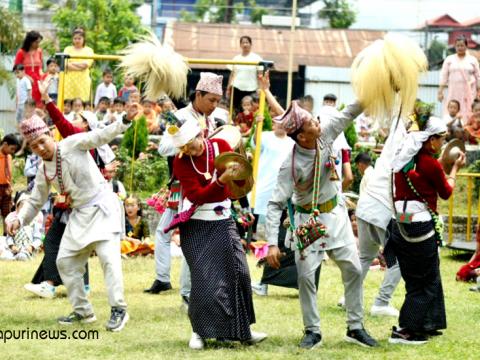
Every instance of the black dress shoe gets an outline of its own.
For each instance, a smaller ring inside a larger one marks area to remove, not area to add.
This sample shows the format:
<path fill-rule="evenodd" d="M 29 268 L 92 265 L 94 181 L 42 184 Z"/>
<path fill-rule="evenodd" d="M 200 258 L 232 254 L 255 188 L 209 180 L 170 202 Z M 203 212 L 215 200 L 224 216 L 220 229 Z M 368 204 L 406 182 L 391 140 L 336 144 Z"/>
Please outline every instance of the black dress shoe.
<path fill-rule="evenodd" d="M 155 280 L 151 287 L 149 289 L 145 289 L 144 292 L 147 293 L 153 294 L 157 294 L 163 291 L 171 290 L 172 288 L 170 282 L 162 282 L 158 280 Z"/>

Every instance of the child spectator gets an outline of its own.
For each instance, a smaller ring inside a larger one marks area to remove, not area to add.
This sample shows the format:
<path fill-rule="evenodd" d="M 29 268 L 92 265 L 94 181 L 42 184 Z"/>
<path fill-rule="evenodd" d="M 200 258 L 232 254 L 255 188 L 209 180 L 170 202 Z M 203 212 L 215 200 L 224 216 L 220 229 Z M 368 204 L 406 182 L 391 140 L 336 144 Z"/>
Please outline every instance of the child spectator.
<path fill-rule="evenodd" d="M 110 103 L 110 99 L 107 97 L 101 97 L 99 101 L 97 106 L 97 110 L 95 113 L 96 116 L 98 121 L 102 122 L 105 119 L 103 118 L 108 119 L 108 117 L 106 118 L 104 117 L 108 114 Z"/>
<path fill-rule="evenodd" d="M 362 176 L 362 179 L 360 183 L 360 188 L 359 190 L 360 194 L 363 192 L 366 187 L 369 180 L 373 173 L 373 167 L 371 166 L 372 160 L 368 153 L 360 153 L 356 156 L 354 161 L 359 171 Z"/>
<path fill-rule="evenodd" d="M 27 179 L 27 191 L 31 191 L 33 189 L 34 181 L 36 175 L 39 167 L 41 158 L 37 155 L 33 153 L 27 156 L 24 169 L 24 175 Z"/>
<path fill-rule="evenodd" d="M 137 92 L 131 92 L 130 94 L 129 101 L 127 102 L 132 103 L 136 103 L 140 104 L 141 99 L 140 92 L 136 91 Z"/>
<path fill-rule="evenodd" d="M 64 104 L 63 113 L 66 119 L 71 122 L 74 120 L 74 115 L 75 115 L 72 111 L 72 106 L 73 102 L 72 99 L 64 99 Z"/>
<path fill-rule="evenodd" d="M 113 110 L 110 116 L 110 123 L 117 121 L 122 121 L 123 116 L 127 113 L 124 111 L 126 102 L 123 98 L 119 97 L 116 97 L 113 103 Z"/>
<path fill-rule="evenodd" d="M 118 160 L 113 162 L 105 166 L 104 178 L 108 181 L 108 183 L 111 187 L 114 193 L 116 193 L 119 198 L 123 201 L 126 199 L 127 195 L 125 188 L 123 184 L 120 180 L 116 179 L 117 167 L 119 164 Z"/>
<path fill-rule="evenodd" d="M 126 216 L 125 223 L 125 236 L 121 243 L 121 253 L 124 255 L 134 256 L 135 255 L 144 255 L 153 254 L 154 248 L 154 244 L 149 237 L 150 236 L 148 224 L 142 217 L 142 211 L 139 199 L 137 197 L 130 195 L 124 202 Z"/>
<path fill-rule="evenodd" d="M 84 101 L 84 110 L 86 111 L 93 112 L 94 110 L 92 106 L 92 105 L 91 101 Z"/>
<path fill-rule="evenodd" d="M 50 83 L 48 89 L 48 94 L 51 99 L 55 102 L 57 102 L 58 94 L 59 75 L 58 74 L 58 65 L 55 58 L 49 58 L 47 61 L 47 72 L 44 77 L 46 78 L 49 77 L 50 79 Z"/>
<path fill-rule="evenodd" d="M 445 114 L 444 119 L 446 123 L 448 130 L 447 140 L 451 140 L 457 138 L 463 141 L 467 140 L 466 139 L 465 132 L 463 125 L 462 118 L 460 114 L 460 102 L 454 99 L 449 101 L 447 108 L 449 114 Z"/>
<path fill-rule="evenodd" d="M 157 117 L 157 115 L 154 109 L 155 103 L 152 101 L 148 99 L 143 99 L 141 104 L 143 108 L 143 114 L 146 118 L 147 126 L 149 134 L 158 134 L 160 130 L 159 123 Z"/>
<path fill-rule="evenodd" d="M 211 116 L 214 119 L 216 128 L 217 127 L 219 127 L 229 123 L 229 111 L 227 99 L 222 97 L 219 102 L 218 105 L 212 113 Z M 253 109 L 252 112 L 254 112 Z"/>
<path fill-rule="evenodd" d="M 373 125 L 374 123 L 367 113 L 364 112 L 357 117 L 354 122 L 355 124 L 355 129 L 358 136 L 358 140 L 361 142 L 369 142 L 371 143 L 376 141 L 373 135 L 374 129 Z"/>
<path fill-rule="evenodd" d="M 81 98 L 74 98 L 72 101 L 72 107 L 71 118 L 71 122 L 73 122 L 79 119 L 80 113 L 84 111 L 84 103 Z"/>
<path fill-rule="evenodd" d="M 245 96 L 242 100 L 241 105 L 243 111 L 238 114 L 235 119 L 234 124 L 239 128 L 241 133 L 243 137 L 249 136 L 250 132 L 253 122 L 253 116 L 254 114 L 252 110 L 252 96 Z"/>
<path fill-rule="evenodd" d="M 25 105 L 28 99 L 31 99 L 32 95 L 32 85 L 29 79 L 25 75 L 25 70 L 24 65 L 18 64 L 14 66 L 14 71 L 17 79 L 16 82 L 16 120 L 18 125 L 24 118 L 25 114 Z"/>
<path fill-rule="evenodd" d="M 138 92 L 138 88 L 134 85 L 134 80 L 132 76 L 130 75 L 126 75 L 124 79 L 124 86 L 120 89 L 118 93 L 118 97 L 122 98 L 125 102 L 128 102 L 130 97 L 131 93 L 136 92 Z"/>
<path fill-rule="evenodd" d="M 478 144 L 480 137 L 480 102 L 475 101 L 472 106 L 472 115 L 470 119 L 469 120 L 469 125 L 466 126 L 465 129 L 467 133 L 469 143 L 472 144 Z"/>
<path fill-rule="evenodd" d="M 21 226 L 15 236 L 7 236 L 6 241 L 9 250 L 2 255 L 2 259 L 11 260 L 25 261 L 31 259 L 35 250 L 38 250 L 42 244 L 42 236 L 43 216 L 40 211 L 33 221 L 28 226 Z M 8 215 L 6 219 L 7 224 L 15 219 L 23 204 L 30 196 L 23 192 L 18 198 L 15 205 L 15 210 Z"/>
<path fill-rule="evenodd" d="M 99 84 L 96 90 L 94 105 L 97 107 L 100 101 L 105 97 L 109 99 L 109 103 L 117 97 L 117 93 L 115 85 L 113 83 L 113 72 L 109 69 L 105 69 L 103 72 L 102 83 Z"/>
<path fill-rule="evenodd" d="M 13 190 L 12 185 L 12 155 L 19 149 L 20 145 L 19 141 L 14 134 L 7 134 L 2 140 L 0 147 L 0 210 L 3 221 L 3 233 L 5 236 L 6 232 L 5 219 L 10 212 L 12 205 L 12 197 L 11 195 Z"/>

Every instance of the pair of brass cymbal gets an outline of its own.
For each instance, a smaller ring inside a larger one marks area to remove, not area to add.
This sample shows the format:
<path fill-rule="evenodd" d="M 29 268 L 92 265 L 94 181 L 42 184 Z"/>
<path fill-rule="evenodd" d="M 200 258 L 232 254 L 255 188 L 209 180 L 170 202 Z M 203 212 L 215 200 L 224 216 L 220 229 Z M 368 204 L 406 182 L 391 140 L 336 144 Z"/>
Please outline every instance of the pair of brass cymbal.
<path fill-rule="evenodd" d="M 234 166 L 236 175 L 234 179 L 227 184 L 228 187 L 233 196 L 232 199 L 237 199 L 246 196 L 251 190 L 254 184 L 253 175 L 253 170 L 252 166 L 244 155 L 238 152 L 225 152 L 218 155 L 215 159 L 215 167 L 218 173 L 221 174 L 229 168 Z M 211 139 L 218 138 L 225 140 L 229 144 L 231 148 L 235 150 L 241 147 L 242 138 L 239 130 L 235 126 L 229 125 L 224 125 L 216 130 L 210 137 Z"/>

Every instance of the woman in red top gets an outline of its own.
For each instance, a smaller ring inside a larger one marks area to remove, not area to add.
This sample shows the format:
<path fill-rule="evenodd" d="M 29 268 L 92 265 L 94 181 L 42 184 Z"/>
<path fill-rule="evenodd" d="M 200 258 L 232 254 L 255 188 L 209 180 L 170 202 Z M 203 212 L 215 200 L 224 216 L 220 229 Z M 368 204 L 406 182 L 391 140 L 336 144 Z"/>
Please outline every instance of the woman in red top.
<path fill-rule="evenodd" d="M 42 50 L 40 47 L 40 43 L 43 38 L 39 32 L 35 31 L 31 31 L 27 33 L 22 46 L 18 51 L 16 55 L 14 65 L 20 64 L 24 65 L 26 74 L 32 84 L 32 98 L 35 100 L 37 107 L 43 107 L 41 100 L 41 95 L 38 86 L 38 82 L 41 78 L 43 74 L 43 55 Z"/>
<path fill-rule="evenodd" d="M 455 163 L 449 175 L 446 176 L 440 163 L 435 157 L 440 151 L 447 133 L 447 127 L 442 119 L 429 117 L 420 131 L 412 131 L 408 134 L 393 161 L 395 191 L 394 195 L 396 220 L 394 220 L 389 240 L 386 246 L 386 251 L 392 251 L 398 261 L 406 289 L 405 299 L 399 315 L 399 328 L 393 327 L 389 343 L 408 344 L 425 344 L 430 336 L 441 335 L 440 329 L 446 329 L 446 319 L 443 290 L 440 276 L 438 246 L 442 234 L 438 224 L 437 205 L 437 198 L 448 199 L 453 191 L 456 173 L 465 163 L 465 155 L 461 154 Z"/>
<path fill-rule="evenodd" d="M 203 349 L 204 339 L 213 338 L 252 342 L 259 342 L 265 338 L 266 334 L 256 333 L 250 330 L 250 324 L 254 323 L 255 319 L 248 266 L 237 229 L 230 213 L 230 192 L 227 184 L 234 178 L 237 171 L 236 167 L 229 167 L 223 174 L 217 174 L 214 165 L 214 159 L 220 153 L 232 151 L 228 143 L 220 139 L 204 139 L 197 119 L 189 119 L 179 128 L 174 124 L 166 130 L 172 137 L 173 145 L 182 151 L 175 157 L 173 166 L 174 176 L 180 181 L 183 198 L 182 211 L 177 215 L 172 224 L 179 219 L 183 219 L 179 226 L 182 250 L 191 272 L 191 292 L 189 306 L 189 315 L 193 330 L 189 345 L 193 349 Z"/>

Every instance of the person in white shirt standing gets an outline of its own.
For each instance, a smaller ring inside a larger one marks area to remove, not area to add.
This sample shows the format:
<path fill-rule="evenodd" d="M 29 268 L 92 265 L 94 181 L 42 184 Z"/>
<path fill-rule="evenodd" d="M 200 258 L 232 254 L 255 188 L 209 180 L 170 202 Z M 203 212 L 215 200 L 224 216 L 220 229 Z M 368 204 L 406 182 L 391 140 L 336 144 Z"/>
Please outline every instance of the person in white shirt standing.
<path fill-rule="evenodd" d="M 246 96 L 248 96 L 257 91 L 258 87 L 258 72 L 261 68 L 249 65 L 234 65 L 228 67 L 231 71 L 228 83 L 227 92 L 227 96 L 229 97 L 233 96 L 233 105 L 236 112 L 242 111 L 241 104 L 242 99 Z M 240 39 L 240 46 L 242 50 L 242 54 L 236 55 L 233 59 L 234 61 L 257 62 L 262 61 L 262 58 L 257 54 L 251 51 L 252 45 L 252 39 L 248 36 L 242 36 Z"/>
<path fill-rule="evenodd" d="M 15 73 L 17 79 L 16 82 L 17 89 L 16 96 L 16 106 L 17 104 L 16 113 L 16 120 L 18 125 L 23 119 L 24 117 L 25 104 L 27 100 L 31 98 L 32 94 L 32 85 L 29 79 L 25 76 L 25 72 L 24 65 L 18 64 L 14 66 L 13 70 Z"/>
<path fill-rule="evenodd" d="M 105 97 L 109 98 L 111 102 L 117 97 L 117 92 L 115 84 L 113 84 L 113 74 L 111 70 L 107 68 L 103 71 L 102 80 L 104 81 L 97 86 L 95 98 L 94 103 L 95 107 L 97 106 L 101 98 Z"/>
<path fill-rule="evenodd" d="M 391 131 L 380 156 L 376 161 L 375 168 L 363 166 L 364 175 L 360 186 L 360 197 L 357 203 L 356 213 L 358 232 L 360 259 L 362 270 L 362 279 L 365 279 L 373 259 L 377 256 L 380 246 L 385 246 L 386 232 L 387 227 L 393 215 L 391 195 L 391 169 L 390 160 L 395 152 L 398 143 L 405 133 L 405 129 L 400 122 L 396 130 L 392 124 Z M 385 271 L 385 276 L 374 303 L 371 308 L 371 315 L 378 316 L 389 316 L 398 317 L 399 311 L 389 304 L 392 296 L 401 278 L 400 270 L 398 263 Z"/>

